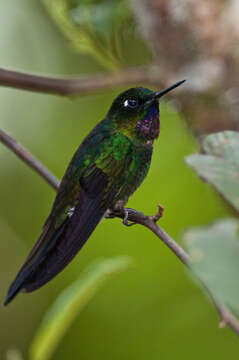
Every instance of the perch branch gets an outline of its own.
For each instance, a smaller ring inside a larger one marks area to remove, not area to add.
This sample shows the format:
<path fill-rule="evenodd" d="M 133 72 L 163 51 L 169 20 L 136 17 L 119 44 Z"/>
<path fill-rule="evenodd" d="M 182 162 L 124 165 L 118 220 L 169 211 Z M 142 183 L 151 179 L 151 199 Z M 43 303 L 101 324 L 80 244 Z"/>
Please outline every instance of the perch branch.
<path fill-rule="evenodd" d="M 128 213 L 128 220 L 130 221 L 144 226 L 154 233 L 181 261 L 185 265 L 190 269 L 191 261 L 190 257 L 182 247 L 181 247 L 160 227 L 156 223 L 162 215 L 162 209 L 159 205 L 158 213 L 154 216 L 147 216 L 133 209 L 127 209 Z M 60 182 L 35 158 L 31 154 L 8 135 L 0 129 L 0 141 L 12 151 L 29 166 L 35 171 L 50 185 L 56 190 L 58 190 Z M 220 327 L 229 326 L 239 335 L 239 321 L 224 304 L 220 304 L 213 296 L 211 292 L 203 282 L 200 282 L 209 294 L 219 314 L 221 320 L 219 325 Z M 116 217 L 124 219 L 125 215 L 124 210 L 117 210 L 112 214 Z"/>

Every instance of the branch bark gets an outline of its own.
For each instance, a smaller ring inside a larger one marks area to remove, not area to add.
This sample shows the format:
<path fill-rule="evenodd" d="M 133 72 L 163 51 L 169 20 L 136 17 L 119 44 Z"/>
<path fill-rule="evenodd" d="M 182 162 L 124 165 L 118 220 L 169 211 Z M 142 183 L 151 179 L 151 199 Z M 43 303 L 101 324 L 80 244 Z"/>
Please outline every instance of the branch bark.
<path fill-rule="evenodd" d="M 190 257 L 180 245 L 165 231 L 160 227 L 156 223 L 162 215 L 161 210 L 163 209 L 159 206 L 158 213 L 154 216 L 148 216 L 133 209 L 127 209 L 128 215 L 128 220 L 146 227 L 158 237 L 178 258 L 188 269 L 190 269 L 191 261 Z M 35 171 L 55 190 L 59 189 L 60 182 L 35 158 L 31 154 L 12 138 L 2 130 L 0 130 L 0 141 L 19 157 L 22 160 Z M 222 327 L 229 326 L 239 336 L 239 321 L 225 305 L 218 302 L 208 288 L 206 284 L 199 279 L 200 282 L 208 293 L 218 312 L 220 317 L 220 321 L 219 326 Z M 118 210 L 114 212 L 114 216 L 123 219 L 125 218 L 125 214 L 123 210 Z"/>
<path fill-rule="evenodd" d="M 11 137 L 4 131 L 0 129 L 0 142 L 4 144 L 7 147 L 13 152 L 31 168 L 37 173 L 51 186 L 56 190 L 59 188 L 59 184 L 60 184 L 57 178 L 53 175 L 34 157 L 22 146 L 14 139 Z"/>
<path fill-rule="evenodd" d="M 2 86 L 35 92 L 59 95 L 63 96 L 84 95 L 108 89 L 114 86 L 124 86 L 132 84 L 138 85 L 141 84 L 146 84 L 154 86 L 167 86 L 169 77 L 159 73 L 158 67 L 152 67 L 150 68 L 131 68 L 119 71 L 112 74 L 105 73 L 95 74 L 91 76 L 86 76 L 66 78 L 60 78 L 42 76 L 24 73 L 0 68 L 0 86 Z"/>

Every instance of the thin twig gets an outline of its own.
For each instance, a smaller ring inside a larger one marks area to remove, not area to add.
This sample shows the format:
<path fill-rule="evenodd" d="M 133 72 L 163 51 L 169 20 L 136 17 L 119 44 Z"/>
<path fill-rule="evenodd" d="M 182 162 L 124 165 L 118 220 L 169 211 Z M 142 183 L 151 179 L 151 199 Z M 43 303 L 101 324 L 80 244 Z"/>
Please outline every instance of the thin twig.
<path fill-rule="evenodd" d="M 161 87 L 168 85 L 167 77 L 162 74 L 159 74 L 158 68 L 150 67 L 152 68 L 131 68 L 119 71 L 111 74 L 107 73 L 95 74 L 91 76 L 86 76 L 66 78 L 58 78 L 36 75 L 4 69 L 0 67 L 0 86 L 2 86 L 36 92 L 59 95 L 65 96 L 84 95 L 108 89 L 114 86 L 124 86 L 134 84 L 147 84 L 152 86 L 156 85 Z"/>
<path fill-rule="evenodd" d="M 166 246 L 170 248 L 179 259 L 187 266 L 189 265 L 190 259 L 188 254 L 160 227 L 156 223 L 162 215 L 160 216 L 159 217 L 157 213 L 156 216 L 149 216 L 145 215 L 141 212 L 139 212 L 133 209 L 127 209 L 128 215 L 128 220 L 134 223 L 136 223 L 142 225 L 146 227 L 150 230 L 165 243 Z M 125 214 L 122 211 L 117 209 L 114 213 L 115 216 L 124 219 Z M 160 210 L 160 208 L 162 207 L 158 206 Z"/>
<path fill-rule="evenodd" d="M 59 186 L 59 182 L 57 178 L 50 173 L 44 166 L 23 147 L 14 139 L 11 137 L 4 131 L 0 129 L 0 142 L 1 142 L 13 152 L 31 168 L 36 172 L 50 185 L 56 190 L 57 190 Z"/>
<path fill-rule="evenodd" d="M 191 263 L 190 257 L 182 247 L 181 247 L 160 227 L 156 223 L 162 215 L 162 209 L 159 205 L 158 213 L 154 216 L 147 216 L 133 209 L 127 209 L 129 221 L 142 225 L 146 227 L 156 235 L 181 261 L 185 265 L 190 269 Z M 50 185 L 57 191 L 59 187 L 59 181 L 36 159 L 25 149 L 7 134 L 0 129 L 0 141 L 16 154 L 21 159 L 36 172 Z M 239 322 L 238 320 L 225 305 L 218 302 L 205 284 L 200 280 L 201 283 L 207 291 L 213 302 L 219 314 L 221 320 L 219 326 L 223 327 L 227 325 L 230 327 L 239 335 Z M 118 209 L 112 214 L 116 217 L 124 219 L 125 213 L 121 210 Z"/>

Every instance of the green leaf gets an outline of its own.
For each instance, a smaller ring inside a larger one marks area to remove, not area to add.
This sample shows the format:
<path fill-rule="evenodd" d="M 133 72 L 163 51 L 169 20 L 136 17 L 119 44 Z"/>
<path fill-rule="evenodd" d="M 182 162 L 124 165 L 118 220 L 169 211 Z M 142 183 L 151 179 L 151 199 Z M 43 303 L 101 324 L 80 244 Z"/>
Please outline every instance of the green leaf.
<path fill-rule="evenodd" d="M 184 235 L 184 240 L 189 253 L 192 259 L 192 269 L 208 288 L 216 299 L 221 303 L 227 305 L 235 315 L 239 316 L 239 238 L 239 224 L 237 220 L 233 219 L 228 219 L 216 223 L 207 228 L 198 228 L 190 230 Z"/>
<path fill-rule="evenodd" d="M 119 2 L 111 1 L 112 2 L 106 1 L 102 3 L 95 3 L 80 4 L 75 8 L 71 12 L 71 16 L 74 22 L 79 26 L 87 27 L 90 23 L 93 31 L 101 36 L 107 36 L 111 30 L 113 26 L 113 22 L 115 14 L 118 10 Z"/>
<path fill-rule="evenodd" d="M 126 4 L 125 0 L 75 0 L 42 0 L 49 14 L 55 23 L 66 37 L 70 40 L 75 50 L 80 52 L 87 53 L 94 56 L 102 65 L 111 70 L 116 69 L 121 66 L 121 55 L 119 52 L 120 47 L 118 43 L 121 35 L 114 32 L 118 30 L 119 23 L 123 22 L 131 16 Z"/>
<path fill-rule="evenodd" d="M 200 154 L 191 155 L 186 158 L 186 162 L 197 172 L 200 177 L 207 181 L 227 200 L 235 209 L 239 211 L 239 133 L 234 131 L 226 131 L 218 133 L 212 134 L 206 137 L 202 143 L 202 147 L 206 154 Z"/>
<path fill-rule="evenodd" d="M 30 347 L 30 360 L 48 360 L 51 356 L 64 335 L 80 312 L 95 294 L 98 289 L 102 286 L 105 281 L 109 279 L 112 275 L 128 268 L 131 263 L 131 259 L 126 256 L 98 261 L 90 266 L 86 272 L 82 274 L 81 278 L 60 294 L 60 295 L 45 316 L 36 334 Z"/>

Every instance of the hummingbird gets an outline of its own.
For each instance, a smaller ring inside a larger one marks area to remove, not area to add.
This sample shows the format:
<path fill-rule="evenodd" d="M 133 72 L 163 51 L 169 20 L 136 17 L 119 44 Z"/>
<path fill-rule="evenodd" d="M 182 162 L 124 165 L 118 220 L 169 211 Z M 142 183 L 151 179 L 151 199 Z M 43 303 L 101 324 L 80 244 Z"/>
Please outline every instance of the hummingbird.
<path fill-rule="evenodd" d="M 186 80 L 182 80 L 163 90 L 155 92 L 143 87 L 130 88 L 119 95 L 113 102 L 105 118 L 99 122 L 83 141 L 74 155 L 63 177 L 50 213 L 43 227 L 41 234 L 9 289 L 3 305 L 7 305 L 19 292 L 31 292 L 41 287 L 52 279 L 67 266 L 83 246 L 98 224 L 109 210 L 113 214 L 115 209 L 121 209 L 125 215 L 123 222 L 127 226 L 127 210 L 125 206 L 129 198 L 141 184 L 149 171 L 152 156 L 154 140 L 158 138 L 160 130 L 159 111 L 159 101 L 161 97 L 182 84 Z"/>

